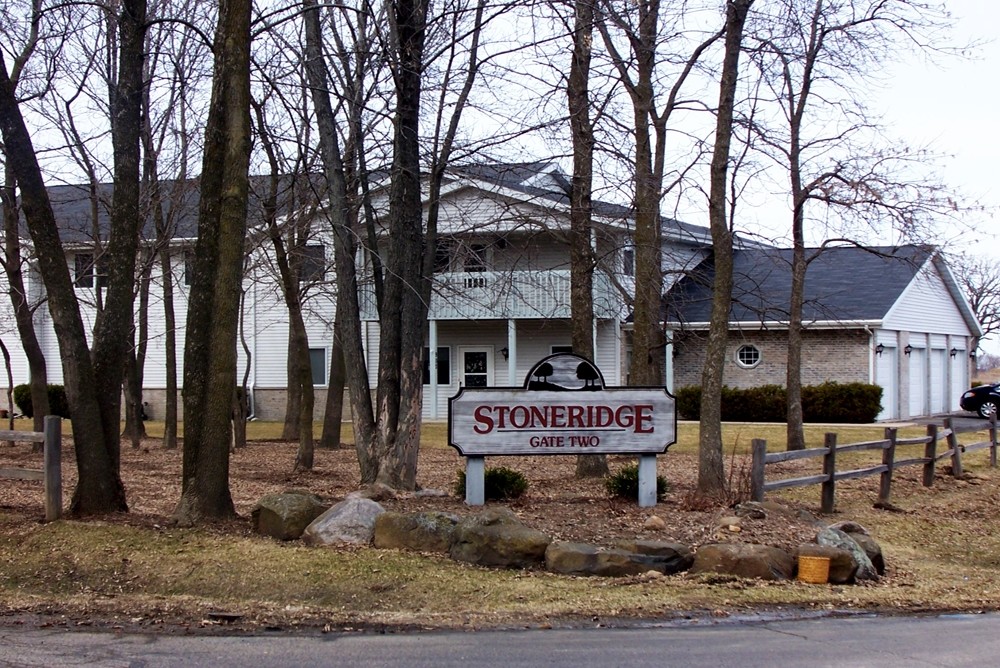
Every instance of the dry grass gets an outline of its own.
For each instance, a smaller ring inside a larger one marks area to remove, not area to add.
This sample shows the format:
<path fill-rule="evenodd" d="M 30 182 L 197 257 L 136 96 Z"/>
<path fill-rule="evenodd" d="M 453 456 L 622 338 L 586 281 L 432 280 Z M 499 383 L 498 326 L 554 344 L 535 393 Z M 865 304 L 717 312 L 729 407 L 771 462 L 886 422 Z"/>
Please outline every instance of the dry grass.
<path fill-rule="evenodd" d="M 375 625 L 418 627 L 542 626 L 696 614 L 727 615 L 762 609 L 994 610 L 1000 600 L 1000 529 L 992 519 L 1000 498 L 1000 476 L 981 451 L 967 457 L 968 480 L 955 480 L 940 468 L 933 488 L 922 488 L 919 468 L 900 470 L 894 480 L 893 501 L 903 512 L 874 510 L 877 477 L 840 483 L 835 514 L 822 521 L 854 520 L 866 525 L 884 548 L 889 566 L 887 577 L 875 584 L 836 587 L 686 576 L 592 579 L 558 576 L 538 571 L 495 571 L 458 564 L 442 556 L 370 549 L 308 549 L 297 543 L 281 543 L 252 534 L 247 519 L 206 529 L 180 529 L 170 525 L 169 514 L 179 495 L 179 453 L 163 451 L 153 439 L 141 450 L 124 449 L 123 465 L 132 513 L 98 521 L 41 523 L 41 493 L 37 483 L 0 481 L 0 623 L 28 620 L 57 624 L 95 624 L 147 628 L 218 628 L 209 612 L 222 610 L 244 616 L 229 628 L 365 628 Z M 650 511 L 605 497 L 599 481 L 578 481 L 572 477 L 573 458 L 496 458 L 490 462 L 521 469 L 532 483 L 527 496 L 509 505 L 525 522 L 561 539 L 613 544 L 617 539 L 641 537 L 698 544 L 717 540 L 763 542 L 792 548 L 815 531 L 808 523 L 775 512 L 767 520 L 746 521 L 740 534 L 720 532 L 716 520 L 729 509 L 692 496 L 697 465 L 697 425 L 681 424 L 679 443 L 658 463 L 672 490 L 654 512 L 668 523 L 662 532 L 642 528 Z M 314 472 L 293 474 L 294 445 L 261 440 L 233 455 L 231 491 L 244 519 L 260 495 L 288 487 L 306 487 L 334 501 L 358 486 L 354 450 L 319 451 Z M 462 461 L 446 443 L 444 424 L 425 425 L 419 477 L 424 486 L 449 491 Z M 784 425 L 726 425 L 727 467 L 742 472 L 751 438 L 766 438 L 773 449 L 783 448 Z M 391 510 L 430 508 L 460 513 L 470 512 L 458 498 L 448 496 L 386 501 Z M 811 486 L 768 496 L 793 508 L 818 512 L 819 488 Z M 883 428 L 837 428 L 841 443 L 881 439 Z M 28 447 L 0 445 L 0 466 L 22 465 L 31 459 Z M 768 477 L 803 476 L 819 465 L 817 459 L 779 465 Z M 251 423 L 251 436 L 271 438 L 280 425 Z M 75 473 L 71 448 L 65 448 L 69 495 Z M 807 436 L 810 446 L 822 444 L 825 427 L 813 427 Z M 613 467 L 627 459 L 612 458 Z"/>

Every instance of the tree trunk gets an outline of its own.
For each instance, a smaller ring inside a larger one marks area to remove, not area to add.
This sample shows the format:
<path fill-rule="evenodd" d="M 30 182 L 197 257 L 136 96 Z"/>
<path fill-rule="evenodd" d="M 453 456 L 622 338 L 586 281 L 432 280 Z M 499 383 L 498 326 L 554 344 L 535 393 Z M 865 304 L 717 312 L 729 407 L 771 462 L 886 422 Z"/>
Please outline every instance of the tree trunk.
<path fill-rule="evenodd" d="M 146 437 L 143 402 L 143 385 L 145 354 L 149 333 L 148 321 L 150 278 L 152 267 L 152 258 L 147 256 L 142 268 L 139 290 L 138 322 L 135 328 L 136 340 L 133 349 L 129 351 L 124 378 L 124 391 L 126 403 L 125 415 L 126 419 L 123 435 L 130 440 L 133 448 L 139 448 L 142 440 Z"/>
<path fill-rule="evenodd" d="M 418 287 L 423 283 L 423 222 L 420 184 L 419 135 L 419 111 L 427 0 L 395 0 L 391 11 L 397 43 L 399 61 L 395 73 L 396 104 L 394 152 L 389 193 L 389 239 L 383 311 L 380 315 L 380 357 L 377 393 L 377 442 L 371 456 L 376 469 L 375 478 L 362 483 L 381 483 L 396 489 L 415 490 L 422 401 L 422 356 L 427 306 Z M 359 456 L 364 448 L 359 443 Z"/>
<path fill-rule="evenodd" d="M 188 312 L 184 372 L 184 399 L 185 429 L 181 497 L 173 516 L 182 525 L 230 518 L 236 515 L 229 487 L 229 451 L 232 434 L 232 399 L 236 381 L 236 355 L 247 208 L 250 144 L 250 0 L 221 0 L 214 46 L 215 68 L 206 132 L 199 211 L 198 235 Z"/>
<path fill-rule="evenodd" d="M 593 275 L 596 264 L 592 244 L 592 192 L 594 136 L 590 118 L 589 81 L 594 8 L 592 0 L 576 0 L 575 7 L 574 45 L 567 89 L 570 125 L 572 133 L 574 163 L 571 190 L 571 232 L 570 261 L 571 283 L 571 332 L 573 352 L 593 361 L 595 357 L 594 342 Z M 575 477 L 604 477 L 609 471 L 605 455 L 577 455 Z"/>
<path fill-rule="evenodd" d="M 326 449 L 336 449 L 340 448 L 342 437 L 342 426 L 344 395 L 346 379 L 346 372 L 340 330 L 342 326 L 339 307 L 334 329 L 333 345 L 331 347 L 331 356 L 327 396 L 325 406 L 323 428 L 319 447 Z"/>
<path fill-rule="evenodd" d="M 286 363 L 287 388 L 286 393 L 285 412 L 281 438 L 286 441 L 297 441 L 300 436 L 300 419 L 302 399 L 301 374 L 302 363 L 301 334 L 296 331 L 290 314 Z"/>
<path fill-rule="evenodd" d="M 356 260 L 356 237 L 348 216 L 348 199 L 336 120 L 330 99 L 327 75 L 322 53 L 322 41 L 318 9 L 315 0 L 303 0 L 306 46 L 306 69 L 317 120 L 319 147 L 328 184 L 330 203 L 328 210 L 335 243 L 335 264 L 337 276 L 337 316 L 342 322 L 340 333 L 344 351 L 345 366 L 353 413 L 353 423 L 362 481 L 374 480 L 377 473 L 372 461 L 363 451 L 365 444 L 374 443 L 375 421 L 361 331 Z"/>
<path fill-rule="evenodd" d="M 13 168 L 8 159 L 5 169 L 5 183 L 0 195 L 2 199 L 5 241 L 5 256 L 4 267 L 8 282 L 8 292 L 12 304 L 20 341 L 28 362 L 33 413 L 33 431 L 44 431 L 44 417 L 50 413 L 46 361 L 34 328 L 33 311 L 23 278 L 20 237 L 16 204 Z"/>
<path fill-rule="evenodd" d="M 177 357 L 175 332 L 176 328 L 176 318 L 173 300 L 173 293 L 174 283 L 172 271 L 171 253 L 169 249 L 165 248 L 160 254 L 162 269 L 164 323 L 165 331 L 164 348 L 166 379 L 165 388 L 164 427 L 163 448 L 174 450 L 177 446 L 178 410 Z"/>
<path fill-rule="evenodd" d="M 721 425 L 721 393 L 726 352 L 733 281 L 733 239 L 727 208 L 728 197 L 727 186 L 728 167 L 738 73 L 740 51 L 745 21 L 753 0 L 730 0 L 727 4 L 724 58 L 722 68 L 715 140 L 710 176 L 709 214 L 715 270 L 710 328 L 703 371 L 699 449 L 698 492 L 705 495 L 717 495 L 725 492 L 725 482 Z"/>

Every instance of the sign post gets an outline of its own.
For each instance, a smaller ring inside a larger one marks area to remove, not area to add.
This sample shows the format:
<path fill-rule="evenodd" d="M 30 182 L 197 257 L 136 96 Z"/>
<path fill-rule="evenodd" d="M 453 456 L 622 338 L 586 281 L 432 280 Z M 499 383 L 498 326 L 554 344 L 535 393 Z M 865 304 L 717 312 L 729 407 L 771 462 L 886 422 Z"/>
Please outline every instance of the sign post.
<path fill-rule="evenodd" d="M 485 502 L 484 459 L 487 455 L 593 454 L 639 454 L 639 506 L 648 507 L 656 505 L 656 455 L 664 453 L 676 439 L 675 399 L 663 388 L 605 387 L 602 374 L 589 360 L 573 354 L 561 353 L 544 358 L 531 369 L 522 388 L 463 388 L 449 400 L 449 443 L 466 457 L 466 504 L 481 505 Z"/>

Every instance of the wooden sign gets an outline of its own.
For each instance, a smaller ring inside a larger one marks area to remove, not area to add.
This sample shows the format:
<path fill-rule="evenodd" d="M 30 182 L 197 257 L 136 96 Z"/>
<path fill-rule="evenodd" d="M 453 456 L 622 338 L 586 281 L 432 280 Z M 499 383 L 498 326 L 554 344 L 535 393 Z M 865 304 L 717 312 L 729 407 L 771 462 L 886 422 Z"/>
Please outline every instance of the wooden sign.
<path fill-rule="evenodd" d="M 464 456 L 478 460 L 474 468 L 481 468 L 481 458 L 488 455 L 607 454 L 634 454 L 646 457 L 664 453 L 676 439 L 676 420 L 675 399 L 663 388 L 605 387 L 602 373 L 588 360 L 575 354 L 561 353 L 544 358 L 531 369 L 522 388 L 463 388 L 449 400 L 449 443 Z M 470 458 L 466 468 L 474 466 Z"/>

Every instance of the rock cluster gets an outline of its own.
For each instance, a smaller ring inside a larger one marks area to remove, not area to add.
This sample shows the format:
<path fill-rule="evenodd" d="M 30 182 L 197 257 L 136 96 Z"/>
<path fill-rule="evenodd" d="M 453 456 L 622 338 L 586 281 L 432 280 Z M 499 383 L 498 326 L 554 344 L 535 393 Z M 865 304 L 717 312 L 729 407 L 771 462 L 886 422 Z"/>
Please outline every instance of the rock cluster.
<path fill-rule="evenodd" d="M 839 584 L 878 579 L 886 570 L 881 548 L 864 527 L 851 521 L 827 526 L 817 523 L 816 541 L 799 546 L 794 555 L 777 547 L 739 542 L 725 542 L 725 536 L 740 533 L 742 518 L 765 519 L 771 514 L 789 514 L 816 522 L 814 518 L 775 504 L 745 503 L 717 521 L 718 542 L 702 545 L 696 550 L 678 543 L 647 540 L 624 541 L 612 547 L 554 540 L 545 534 L 523 524 L 515 514 L 506 508 L 491 508 L 462 517 L 449 513 L 429 511 L 412 513 L 387 512 L 369 493 L 354 494 L 328 509 L 320 498 L 298 489 L 263 497 L 253 512 L 254 528 L 260 533 L 281 540 L 303 539 L 308 545 L 372 544 L 376 547 L 448 554 L 455 560 L 483 566 L 503 568 L 540 568 L 567 575 L 620 577 L 648 574 L 719 574 L 767 580 L 787 580 L 796 577 L 799 556 L 826 557 L 830 559 L 829 582 Z M 659 518 L 651 516 L 644 526 L 654 528 Z"/>

